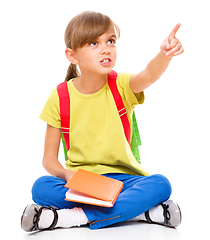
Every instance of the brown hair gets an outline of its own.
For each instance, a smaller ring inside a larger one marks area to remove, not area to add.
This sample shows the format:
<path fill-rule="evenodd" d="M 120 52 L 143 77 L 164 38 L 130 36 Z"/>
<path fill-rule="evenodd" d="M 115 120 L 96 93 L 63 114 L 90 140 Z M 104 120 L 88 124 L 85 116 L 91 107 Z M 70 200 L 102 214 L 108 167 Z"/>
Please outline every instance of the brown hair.
<path fill-rule="evenodd" d="M 84 46 L 85 44 L 94 42 L 95 41 L 103 34 L 110 30 L 111 28 L 115 28 L 116 33 L 118 38 L 120 37 L 120 30 L 118 26 L 107 16 L 101 13 L 99 13 L 92 11 L 87 11 L 78 15 L 71 20 L 66 29 L 65 32 L 64 38 L 67 49 L 68 48 L 75 50 Z M 65 81 L 69 81 L 70 79 L 75 78 L 79 76 L 79 73 L 77 69 L 77 66 L 71 63 L 67 71 Z"/>

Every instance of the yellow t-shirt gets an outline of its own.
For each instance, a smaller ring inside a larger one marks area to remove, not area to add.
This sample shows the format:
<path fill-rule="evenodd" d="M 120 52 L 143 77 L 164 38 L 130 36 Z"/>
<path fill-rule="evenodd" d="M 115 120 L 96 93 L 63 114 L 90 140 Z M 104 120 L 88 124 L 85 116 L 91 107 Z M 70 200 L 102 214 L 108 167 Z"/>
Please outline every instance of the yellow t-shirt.
<path fill-rule="evenodd" d="M 109 173 L 126 173 L 134 175 L 149 175 L 137 161 L 133 155 L 129 144 L 126 139 L 120 118 L 111 92 L 107 82 L 101 90 L 93 94 L 87 95 L 80 93 L 74 86 L 73 79 L 68 82 L 68 87 L 70 95 L 70 148 L 68 152 L 68 159 L 66 162 L 66 168 L 75 171 L 80 168 L 100 174 Z M 131 124 L 132 113 L 135 105 L 144 103 L 144 92 L 134 94 L 130 88 L 129 83 L 132 74 L 123 73 L 118 75 L 117 80 L 117 86 L 125 107 L 126 108 L 129 121 Z M 41 113 L 40 118 L 55 128 L 61 128 L 60 117 L 59 97 L 56 89 L 51 92 L 51 93 Z"/>

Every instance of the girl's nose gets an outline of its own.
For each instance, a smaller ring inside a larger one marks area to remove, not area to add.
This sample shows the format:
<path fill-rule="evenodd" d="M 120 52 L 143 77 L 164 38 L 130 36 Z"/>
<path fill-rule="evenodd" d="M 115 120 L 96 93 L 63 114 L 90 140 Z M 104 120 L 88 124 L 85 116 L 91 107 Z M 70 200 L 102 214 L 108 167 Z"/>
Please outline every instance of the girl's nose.
<path fill-rule="evenodd" d="M 102 55 L 107 54 L 111 53 L 110 52 L 110 49 L 108 48 L 104 48 L 101 52 Z"/>

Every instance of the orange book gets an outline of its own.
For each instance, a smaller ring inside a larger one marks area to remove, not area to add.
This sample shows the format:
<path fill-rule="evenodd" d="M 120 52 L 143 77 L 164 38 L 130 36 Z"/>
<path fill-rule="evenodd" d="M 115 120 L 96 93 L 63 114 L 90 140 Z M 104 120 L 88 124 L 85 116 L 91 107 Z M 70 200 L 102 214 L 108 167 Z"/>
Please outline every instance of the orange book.
<path fill-rule="evenodd" d="M 67 183 L 65 186 L 66 187 L 70 189 L 66 192 L 66 196 L 65 200 L 70 201 L 83 203 L 88 204 L 101 206 L 106 207 L 113 207 L 115 202 L 121 191 L 123 187 L 123 183 L 120 181 L 110 178 L 94 173 L 81 169 L 79 169 L 74 175 Z"/>

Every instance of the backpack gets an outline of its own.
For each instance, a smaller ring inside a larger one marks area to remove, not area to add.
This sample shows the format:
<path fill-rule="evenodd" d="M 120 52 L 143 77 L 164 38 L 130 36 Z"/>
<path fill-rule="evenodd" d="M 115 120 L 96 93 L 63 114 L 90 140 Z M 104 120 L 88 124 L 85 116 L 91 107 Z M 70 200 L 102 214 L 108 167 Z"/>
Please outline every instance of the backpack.
<path fill-rule="evenodd" d="M 138 163 L 142 163 L 140 161 L 140 156 L 138 146 L 142 145 L 141 144 L 141 141 L 139 132 L 135 115 L 134 111 L 133 110 L 132 120 L 132 124 L 133 126 L 131 135 L 131 129 L 127 115 L 127 112 L 125 108 L 120 94 L 117 88 L 117 84 L 116 82 L 117 76 L 117 72 L 116 72 L 112 70 L 108 75 L 108 84 L 113 96 L 122 124 L 126 138 L 128 142 L 129 143 L 134 156 Z M 68 159 L 67 153 L 70 147 L 69 128 L 70 130 L 70 97 L 68 89 L 67 82 L 63 82 L 57 86 L 57 90 L 59 98 L 60 108 L 61 129 L 62 135 L 62 141 L 64 150 L 65 160 L 66 162 Z"/>

